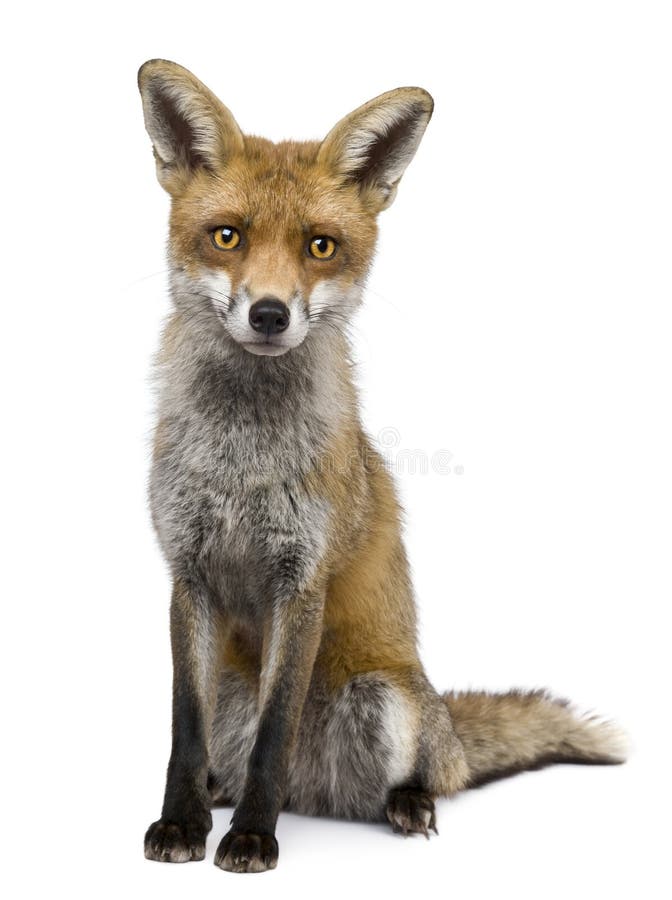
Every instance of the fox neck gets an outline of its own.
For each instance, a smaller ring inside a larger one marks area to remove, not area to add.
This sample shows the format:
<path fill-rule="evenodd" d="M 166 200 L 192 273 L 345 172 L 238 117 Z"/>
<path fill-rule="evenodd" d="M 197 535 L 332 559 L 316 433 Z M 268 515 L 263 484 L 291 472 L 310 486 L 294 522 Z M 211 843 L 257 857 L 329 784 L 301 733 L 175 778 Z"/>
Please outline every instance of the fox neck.
<path fill-rule="evenodd" d="M 221 432 L 244 430 L 255 436 L 250 445 L 240 450 L 253 455 L 255 447 L 271 443 L 288 455 L 301 447 L 305 462 L 307 448 L 312 448 L 311 456 L 327 448 L 341 430 L 359 422 L 357 396 L 352 380 L 349 341 L 341 331 L 326 327 L 314 327 L 301 345 L 278 357 L 253 355 L 232 341 L 204 327 L 202 320 L 177 310 L 167 324 L 157 361 L 160 386 L 160 415 L 196 418 Z"/>

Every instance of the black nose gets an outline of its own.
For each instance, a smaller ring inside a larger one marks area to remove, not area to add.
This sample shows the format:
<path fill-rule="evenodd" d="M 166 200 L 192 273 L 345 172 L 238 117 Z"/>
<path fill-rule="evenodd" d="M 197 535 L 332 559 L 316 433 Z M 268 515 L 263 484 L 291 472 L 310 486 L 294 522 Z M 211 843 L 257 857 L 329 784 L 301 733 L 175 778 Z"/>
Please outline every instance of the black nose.
<path fill-rule="evenodd" d="M 249 313 L 249 322 L 254 330 L 269 335 L 284 331 L 289 326 L 290 313 L 288 307 L 276 298 L 266 297 L 252 304 Z"/>

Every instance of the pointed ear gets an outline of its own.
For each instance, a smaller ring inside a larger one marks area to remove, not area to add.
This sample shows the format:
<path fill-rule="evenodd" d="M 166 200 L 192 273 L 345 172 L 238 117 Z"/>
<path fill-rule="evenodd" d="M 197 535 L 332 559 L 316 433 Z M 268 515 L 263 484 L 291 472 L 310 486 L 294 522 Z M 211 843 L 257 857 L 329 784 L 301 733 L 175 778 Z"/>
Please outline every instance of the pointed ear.
<path fill-rule="evenodd" d="M 390 205 L 394 198 L 398 183 L 416 151 L 433 111 L 433 101 L 429 93 L 419 87 L 404 87 L 385 93 L 360 107 L 340 121 L 329 133 L 320 147 L 317 160 L 340 174 L 346 180 L 358 183 L 378 211 Z"/>
<path fill-rule="evenodd" d="M 158 180 L 169 193 L 176 193 L 197 169 L 212 169 L 243 148 L 243 136 L 230 111 L 189 71 L 173 62 L 155 59 L 147 62 L 139 69 L 138 82 L 142 100 L 146 128 L 153 143 Z"/>

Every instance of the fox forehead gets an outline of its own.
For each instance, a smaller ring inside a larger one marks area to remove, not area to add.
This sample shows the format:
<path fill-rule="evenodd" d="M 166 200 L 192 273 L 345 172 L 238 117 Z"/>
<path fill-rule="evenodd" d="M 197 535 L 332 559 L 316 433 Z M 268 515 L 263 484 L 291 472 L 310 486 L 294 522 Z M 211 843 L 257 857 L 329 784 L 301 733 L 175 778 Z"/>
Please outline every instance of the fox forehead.
<path fill-rule="evenodd" d="M 359 271 L 372 256 L 377 231 L 375 214 L 365 208 L 356 186 L 345 185 L 329 171 L 319 165 L 316 159 L 319 146 L 317 142 L 284 142 L 276 144 L 262 138 L 246 137 L 244 151 L 216 167 L 199 171 L 173 200 L 170 227 L 172 250 L 186 262 L 192 255 L 196 244 L 207 230 L 226 224 L 243 229 L 249 242 L 259 246 L 275 245 L 276 249 L 301 246 L 311 236 L 324 232 L 346 246 L 349 264 Z M 221 264 L 225 264 L 227 254 L 220 254 Z"/>

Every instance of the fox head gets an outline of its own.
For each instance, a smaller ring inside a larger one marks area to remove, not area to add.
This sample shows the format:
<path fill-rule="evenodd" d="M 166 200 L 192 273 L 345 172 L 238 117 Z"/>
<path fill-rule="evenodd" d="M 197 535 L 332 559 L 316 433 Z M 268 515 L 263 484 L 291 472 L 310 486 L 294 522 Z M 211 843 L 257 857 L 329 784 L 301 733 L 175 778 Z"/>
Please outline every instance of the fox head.
<path fill-rule="evenodd" d="M 322 141 L 276 143 L 243 134 L 229 110 L 195 76 L 181 66 L 165 60 L 149 60 L 138 71 L 146 127 L 153 144 L 158 180 L 171 197 L 169 256 L 175 304 L 194 323 L 253 355 L 276 356 L 289 352 L 320 330 L 341 327 L 359 304 L 364 280 L 375 249 L 377 214 L 392 203 L 401 177 L 416 151 L 432 113 L 433 99 L 422 88 L 408 87 L 392 90 L 364 104 L 339 122 Z"/>

